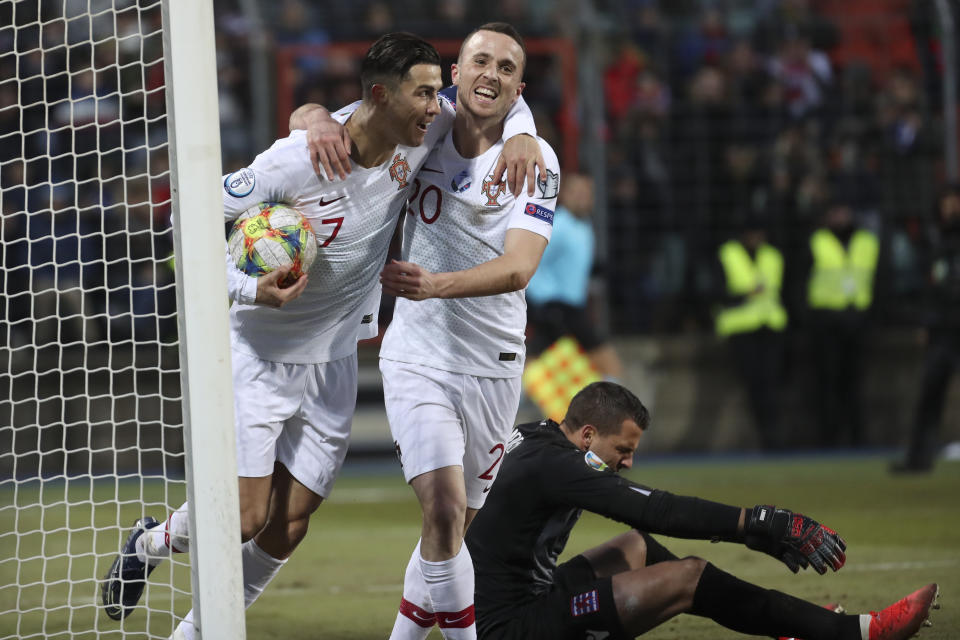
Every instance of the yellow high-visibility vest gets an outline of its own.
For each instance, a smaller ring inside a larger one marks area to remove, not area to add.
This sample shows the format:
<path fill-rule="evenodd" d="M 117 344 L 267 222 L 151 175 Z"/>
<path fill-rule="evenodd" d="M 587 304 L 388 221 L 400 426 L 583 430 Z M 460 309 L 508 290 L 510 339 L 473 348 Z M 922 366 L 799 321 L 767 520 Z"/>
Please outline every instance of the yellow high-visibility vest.
<path fill-rule="evenodd" d="M 766 327 L 775 331 L 782 331 L 787 323 L 787 313 L 780 300 L 783 275 L 783 257 L 779 250 L 765 243 L 758 247 L 755 262 L 739 241 L 731 240 L 719 247 L 719 258 L 725 272 L 727 291 L 731 296 L 747 296 L 744 302 L 737 306 L 723 309 L 716 317 L 716 333 L 723 337 L 734 334 L 754 331 Z"/>
<path fill-rule="evenodd" d="M 843 245 L 833 232 L 827 229 L 819 229 L 811 235 L 810 246 L 813 257 L 813 265 L 808 283 L 808 304 L 813 309 L 843 310 L 852 305 L 861 311 L 869 308 L 872 302 L 873 281 L 878 261 L 879 241 L 875 234 L 866 230 L 858 230 L 852 235 L 848 249 Z"/>

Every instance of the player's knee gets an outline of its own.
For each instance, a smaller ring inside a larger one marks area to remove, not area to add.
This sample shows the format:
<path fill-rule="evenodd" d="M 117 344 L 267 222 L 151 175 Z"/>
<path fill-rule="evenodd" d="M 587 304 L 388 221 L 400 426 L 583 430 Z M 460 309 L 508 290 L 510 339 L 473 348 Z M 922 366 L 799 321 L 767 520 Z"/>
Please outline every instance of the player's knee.
<path fill-rule="evenodd" d="M 685 581 L 690 587 L 695 589 L 706 566 L 707 561 L 702 558 L 695 556 L 687 556 L 677 561 L 680 566 L 680 570 L 685 577 Z"/>
<path fill-rule="evenodd" d="M 253 538 L 264 528 L 267 518 L 267 510 L 259 506 L 251 506 L 241 509 L 241 542 L 245 542 Z"/>
<path fill-rule="evenodd" d="M 309 520 L 309 516 L 287 522 L 286 542 L 291 552 L 304 538 L 308 530 Z"/>
<path fill-rule="evenodd" d="M 455 497 L 449 497 L 445 499 L 438 499 L 424 505 L 424 524 L 425 528 L 435 531 L 441 535 L 448 536 L 462 536 L 466 514 L 466 499 L 461 500 Z"/>

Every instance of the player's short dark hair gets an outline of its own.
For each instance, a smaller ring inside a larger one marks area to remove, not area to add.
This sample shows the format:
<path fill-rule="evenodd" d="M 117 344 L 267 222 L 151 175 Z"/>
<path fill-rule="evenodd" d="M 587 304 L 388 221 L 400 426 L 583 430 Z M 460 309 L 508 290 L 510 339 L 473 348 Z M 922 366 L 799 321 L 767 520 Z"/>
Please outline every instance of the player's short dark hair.
<path fill-rule="evenodd" d="M 632 420 L 642 429 L 646 429 L 649 425 L 650 418 L 648 410 L 633 393 L 621 385 L 612 382 L 603 381 L 592 383 L 580 390 L 571 400 L 564 422 L 571 431 L 579 430 L 583 425 L 588 424 L 595 426 L 600 434 L 605 435 L 619 433 L 625 420 Z"/>
<path fill-rule="evenodd" d="M 521 73 L 526 68 L 527 53 L 524 41 L 517 29 L 510 24 L 505 22 L 490 22 L 482 25 L 473 30 L 463 39 L 458 57 L 462 54 L 463 47 L 470 38 L 479 31 L 490 31 L 506 35 L 515 40 L 520 47 L 523 55 L 521 62 Z"/>
<path fill-rule="evenodd" d="M 384 84 L 392 88 L 404 78 L 412 67 L 418 64 L 441 65 L 441 59 L 435 47 L 421 37 L 405 32 L 394 32 L 383 36 L 373 43 L 362 61 L 360 75 L 364 98 L 368 98 L 374 84 Z"/>

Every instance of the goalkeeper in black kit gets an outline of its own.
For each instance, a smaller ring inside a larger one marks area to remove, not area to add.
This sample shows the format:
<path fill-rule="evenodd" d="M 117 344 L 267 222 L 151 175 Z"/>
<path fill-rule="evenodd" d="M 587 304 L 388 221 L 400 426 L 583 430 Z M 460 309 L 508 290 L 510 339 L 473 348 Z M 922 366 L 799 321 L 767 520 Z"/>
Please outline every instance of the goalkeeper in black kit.
<path fill-rule="evenodd" d="M 806 640 L 902 640 L 913 636 L 926 622 L 930 608 L 937 608 L 938 586 L 932 583 L 875 614 L 847 615 L 741 580 L 698 557 L 677 558 L 650 534 L 740 543 L 781 560 L 794 572 L 812 567 L 820 574 L 840 569 L 845 563 L 845 542 L 835 531 L 801 514 L 765 505 L 745 509 L 650 488 L 620 477 L 616 472 L 632 466 L 633 456 L 650 415 L 633 393 L 612 382 L 597 382 L 576 394 L 561 425 L 548 420 L 518 426 L 509 441 L 501 472 L 465 536 L 475 568 L 475 610 L 479 640 L 614 640 L 633 638 L 681 613 L 703 616 L 739 633 Z M 557 559 L 583 509 L 608 517 L 635 528 L 558 566 Z"/>

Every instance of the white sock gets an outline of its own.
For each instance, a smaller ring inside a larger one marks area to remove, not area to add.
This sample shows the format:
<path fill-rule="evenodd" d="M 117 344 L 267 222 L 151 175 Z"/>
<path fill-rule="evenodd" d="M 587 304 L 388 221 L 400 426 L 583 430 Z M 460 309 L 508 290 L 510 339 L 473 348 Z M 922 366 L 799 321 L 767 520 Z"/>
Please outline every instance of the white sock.
<path fill-rule="evenodd" d="M 869 640 L 869 628 L 872 616 L 868 614 L 861 614 L 859 617 L 861 632 L 862 640 Z"/>
<path fill-rule="evenodd" d="M 465 544 L 461 544 L 461 548 L 458 554 L 449 560 L 438 562 L 427 561 L 420 557 L 421 570 L 434 606 L 435 615 L 443 637 L 449 640 L 475 640 L 477 636 L 474 618 L 474 574 L 472 560 Z"/>
<path fill-rule="evenodd" d="M 390 640 L 425 640 L 435 623 L 435 616 L 426 583 L 421 570 L 420 541 L 417 545 L 412 554 L 407 566 L 404 580 L 403 595 L 393 629 L 390 636 Z"/>
<path fill-rule="evenodd" d="M 184 553 L 189 551 L 189 519 L 188 506 L 185 502 L 181 507 L 171 514 L 166 521 L 146 531 L 136 541 L 137 556 L 140 561 L 153 565 L 157 565 L 165 558 L 169 557 L 171 553 Z"/>
<path fill-rule="evenodd" d="M 252 539 L 242 545 L 241 554 L 244 584 L 244 607 L 248 608 L 262 593 L 265 588 L 272 580 L 287 561 L 274 558 L 261 549 Z M 195 628 L 193 622 L 193 610 L 191 609 L 177 627 L 173 640 L 195 640 Z"/>
<path fill-rule="evenodd" d="M 242 563 L 244 586 L 244 605 L 247 609 L 261 594 L 265 588 L 272 580 L 286 562 L 286 559 L 282 560 L 274 558 L 263 550 L 251 539 L 242 545 Z"/>

